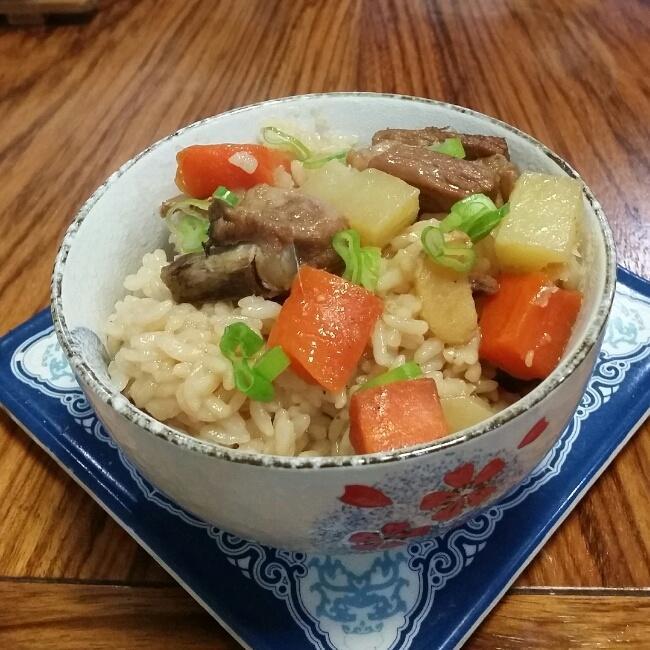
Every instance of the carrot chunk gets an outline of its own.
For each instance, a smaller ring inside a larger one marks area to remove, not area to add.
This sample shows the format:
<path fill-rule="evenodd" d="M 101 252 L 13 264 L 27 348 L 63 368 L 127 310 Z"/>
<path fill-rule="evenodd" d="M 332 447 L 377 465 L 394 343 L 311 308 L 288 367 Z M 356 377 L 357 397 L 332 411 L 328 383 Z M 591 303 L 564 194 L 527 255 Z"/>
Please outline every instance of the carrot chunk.
<path fill-rule="evenodd" d="M 177 155 L 177 163 L 176 184 L 182 192 L 197 198 L 208 198 L 220 185 L 231 189 L 247 189 L 261 183 L 273 184 L 275 170 L 279 167 L 289 170 L 291 159 L 286 153 L 257 144 L 214 144 L 212 145 L 194 145 L 181 150 Z"/>
<path fill-rule="evenodd" d="M 516 378 L 527 380 L 546 378 L 557 365 L 566 346 L 581 306 L 582 295 L 578 292 L 566 290 L 556 287 L 543 272 L 536 272 L 520 275 L 504 274 L 499 277 L 499 291 L 484 300 L 479 323 L 481 334 L 480 357 Z"/>
<path fill-rule="evenodd" d="M 269 348 L 279 344 L 292 361 L 292 368 L 303 378 L 308 376 L 327 390 L 336 391 L 343 389 L 352 376 L 371 335 L 374 324 L 382 312 L 383 305 L 381 300 L 365 289 L 328 272 L 307 266 L 302 266 L 293 282 L 290 294 L 284 303 L 268 339 Z"/>
<path fill-rule="evenodd" d="M 448 435 L 449 429 L 444 416 L 434 380 L 426 378 L 400 381 L 358 391 L 352 396 L 349 409 L 350 421 L 350 441 L 356 453 L 373 453 L 426 443 Z"/>

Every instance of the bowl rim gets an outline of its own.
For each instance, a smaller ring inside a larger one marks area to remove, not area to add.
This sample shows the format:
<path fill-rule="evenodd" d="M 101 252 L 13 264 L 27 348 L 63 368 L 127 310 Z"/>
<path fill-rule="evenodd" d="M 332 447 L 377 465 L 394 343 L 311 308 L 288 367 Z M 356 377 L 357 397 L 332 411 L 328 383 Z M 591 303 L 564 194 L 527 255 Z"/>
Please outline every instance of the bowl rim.
<path fill-rule="evenodd" d="M 66 230 L 55 259 L 51 284 L 51 310 L 55 333 L 71 367 L 93 395 L 133 424 L 153 435 L 188 451 L 237 463 L 282 469 L 304 470 L 368 466 L 416 458 L 463 444 L 494 431 L 534 407 L 558 388 L 586 358 L 598 341 L 607 321 L 614 295 L 616 280 L 615 249 L 611 230 L 602 208 L 590 189 L 573 167 L 557 154 L 536 139 L 512 125 L 478 111 L 442 101 L 400 94 L 353 91 L 313 93 L 271 99 L 231 109 L 189 124 L 160 139 L 130 159 L 104 181 L 83 204 Z M 569 176 L 583 182 L 583 194 L 597 218 L 605 250 L 605 284 L 593 317 L 588 323 L 576 350 L 559 364 L 550 375 L 529 393 L 489 419 L 439 440 L 414 447 L 370 454 L 339 456 L 289 457 L 230 449 L 213 442 L 200 440 L 181 430 L 162 423 L 138 408 L 120 393 L 99 378 L 84 357 L 82 348 L 75 340 L 68 328 L 63 311 L 62 298 L 63 273 L 68 255 L 81 224 L 112 183 L 129 170 L 140 158 L 182 133 L 226 115 L 251 111 L 259 107 L 325 97 L 358 98 L 370 100 L 381 98 L 416 102 L 448 109 L 490 122 L 525 140 L 552 160 Z"/>

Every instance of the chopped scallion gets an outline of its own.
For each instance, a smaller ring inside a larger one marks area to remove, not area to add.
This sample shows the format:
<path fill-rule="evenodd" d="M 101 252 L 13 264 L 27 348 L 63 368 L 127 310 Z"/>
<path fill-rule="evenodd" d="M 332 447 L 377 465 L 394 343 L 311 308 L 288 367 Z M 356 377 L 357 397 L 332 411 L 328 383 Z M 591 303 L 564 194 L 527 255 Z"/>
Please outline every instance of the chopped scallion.
<path fill-rule="evenodd" d="M 489 235 L 492 231 L 501 221 L 506 215 L 509 209 L 509 205 L 505 203 L 502 207 L 485 215 L 474 223 L 467 233 L 475 244 L 479 241 Z"/>
<path fill-rule="evenodd" d="M 363 247 L 361 250 L 361 269 L 359 275 L 359 284 L 370 291 L 375 291 L 379 277 L 379 273 L 381 254 L 381 250 L 377 247 Z"/>
<path fill-rule="evenodd" d="M 236 388 L 253 400 L 263 402 L 271 401 L 275 395 L 274 387 L 270 381 L 257 372 L 254 367 L 252 369 L 245 360 L 238 363 L 246 368 L 245 374 L 240 371 L 239 376 L 241 383 L 238 382 L 238 374 L 235 367 L 235 384 Z"/>
<path fill-rule="evenodd" d="M 467 273 L 472 269 L 476 261 L 476 253 L 473 248 L 468 248 L 461 244 L 453 243 L 446 245 L 444 254 L 437 262 L 460 273 Z"/>
<path fill-rule="evenodd" d="M 208 239 L 209 222 L 207 212 L 210 201 L 181 196 L 164 202 L 161 208 L 161 212 L 171 233 L 170 240 L 178 252 L 184 253 L 201 252 L 203 243 Z"/>
<path fill-rule="evenodd" d="M 224 202 L 231 207 L 235 207 L 239 202 L 239 197 L 235 193 L 223 186 L 219 186 L 213 193 L 212 198 L 220 200 Z"/>
<path fill-rule="evenodd" d="M 263 338 L 244 323 L 233 323 L 225 328 L 220 343 L 220 349 L 222 353 L 232 364 L 235 387 L 250 398 L 257 401 L 269 401 L 273 399 L 275 394 L 272 381 L 288 368 L 290 361 L 280 346 L 276 346 L 266 352 L 251 366 L 253 356 L 259 352 L 264 344 Z"/>
<path fill-rule="evenodd" d="M 268 126 L 263 128 L 261 133 L 264 143 L 272 147 L 283 149 L 292 153 L 297 159 L 302 161 L 308 158 L 312 155 L 311 150 L 297 138 L 273 126 Z"/>
<path fill-rule="evenodd" d="M 466 155 L 464 148 L 460 139 L 458 138 L 446 138 L 443 142 L 432 145 L 430 147 L 433 151 L 454 157 L 464 159 Z"/>
<path fill-rule="evenodd" d="M 291 361 L 279 344 L 267 351 L 257 362 L 254 367 L 254 371 L 269 381 L 272 381 L 289 367 Z"/>
<path fill-rule="evenodd" d="M 351 282 L 358 284 L 371 291 L 375 291 L 379 274 L 379 268 L 381 253 L 380 249 L 376 247 L 361 247 L 359 233 L 353 229 L 337 232 L 332 241 L 333 248 L 343 260 L 346 266 L 343 277 Z"/>
<path fill-rule="evenodd" d="M 255 384 L 256 377 L 252 369 L 246 360 L 233 361 L 233 372 L 235 384 L 238 390 L 248 395 L 250 391 Z"/>
<path fill-rule="evenodd" d="M 176 213 L 176 215 L 167 219 L 167 223 L 172 235 L 173 242 L 180 253 L 187 253 L 200 252 L 203 248 L 203 244 L 208 240 L 209 220 L 188 214 L 183 215 Z"/>
<path fill-rule="evenodd" d="M 163 202 L 161 208 L 162 216 L 164 217 L 168 216 L 171 212 L 177 211 L 181 211 L 198 216 L 204 216 L 209 207 L 210 201 L 209 199 L 198 199 L 181 195 Z"/>
<path fill-rule="evenodd" d="M 400 366 L 377 376 L 365 383 L 360 390 L 379 386 L 395 382 L 416 379 L 423 375 L 421 368 L 416 362 L 408 362 Z"/>
<path fill-rule="evenodd" d="M 332 160 L 338 160 L 344 163 L 348 154 L 348 150 L 344 150 L 335 153 L 321 156 L 320 157 L 316 156 L 303 160 L 303 166 L 307 169 L 314 169 L 322 167 L 323 165 Z"/>
<path fill-rule="evenodd" d="M 472 269 L 476 260 L 476 253 L 472 247 L 468 247 L 462 243 L 458 242 L 446 242 L 438 227 L 432 226 L 428 226 L 422 231 L 421 238 L 422 245 L 424 249 L 434 262 L 440 265 L 445 266 L 461 273 L 467 273 Z"/>
<path fill-rule="evenodd" d="M 509 207 L 507 203 L 499 209 L 490 198 L 483 194 L 474 194 L 463 199 L 453 205 L 449 215 L 440 222 L 440 230 L 444 233 L 459 230 L 466 233 L 475 243 L 487 236 L 499 223 L 507 213 Z"/>
<path fill-rule="evenodd" d="M 285 150 L 292 154 L 298 161 L 302 162 L 306 169 L 315 169 L 319 168 L 331 160 L 340 160 L 344 163 L 348 152 L 344 150 L 332 153 L 324 153 L 320 155 L 314 152 L 301 141 L 300 139 L 273 126 L 267 126 L 262 129 L 261 136 L 264 143 L 268 146 Z"/>
<path fill-rule="evenodd" d="M 232 361 L 240 357 L 247 359 L 251 357 L 263 347 L 264 342 L 263 338 L 248 326 L 240 322 L 230 324 L 226 327 L 220 341 L 220 347 L 221 351 L 226 358 Z"/>

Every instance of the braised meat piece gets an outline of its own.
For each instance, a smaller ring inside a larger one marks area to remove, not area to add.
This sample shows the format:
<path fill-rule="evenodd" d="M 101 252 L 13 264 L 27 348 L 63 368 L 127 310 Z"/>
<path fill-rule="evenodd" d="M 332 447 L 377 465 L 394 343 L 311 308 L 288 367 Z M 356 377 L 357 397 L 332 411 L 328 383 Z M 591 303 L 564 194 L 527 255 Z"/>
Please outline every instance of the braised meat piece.
<path fill-rule="evenodd" d="M 219 246 L 236 244 L 242 242 L 255 242 L 269 254 L 273 251 L 279 252 L 289 247 L 299 264 L 306 264 L 327 269 L 339 267 L 340 259 L 331 246 L 333 235 L 347 227 L 344 218 L 329 206 L 296 190 L 279 188 L 266 185 L 258 185 L 247 192 L 242 201 L 234 208 L 228 208 L 223 202 L 215 201 L 210 207 L 210 243 Z"/>
<path fill-rule="evenodd" d="M 440 143 L 449 138 L 458 138 L 462 142 L 466 155 L 466 160 L 473 160 L 499 154 L 509 159 L 508 145 L 504 137 L 458 133 L 445 128 L 426 127 L 422 129 L 386 129 L 376 132 L 372 139 L 372 144 L 376 145 L 386 141 L 398 142 L 415 146 L 428 146 Z"/>
<path fill-rule="evenodd" d="M 507 202 L 514 187 L 516 181 L 519 176 L 519 170 L 513 163 L 501 154 L 494 154 L 496 155 L 484 158 L 477 161 L 492 170 L 497 174 L 499 190 L 503 202 Z"/>
<path fill-rule="evenodd" d="M 195 303 L 213 299 L 217 296 L 221 299 L 235 299 L 245 296 L 259 293 L 263 288 L 255 270 L 254 262 L 258 247 L 251 244 L 244 244 L 210 255 L 203 253 L 192 253 L 181 255 L 161 270 L 161 278 L 170 290 L 175 301 Z"/>
<path fill-rule="evenodd" d="M 499 191 L 498 176 L 494 170 L 484 165 L 435 152 L 423 146 L 416 146 L 393 141 L 386 141 L 366 149 L 351 151 L 348 156 L 348 162 L 358 169 L 375 168 L 395 176 L 420 189 L 420 208 L 428 212 L 447 212 L 453 204 L 467 196 L 478 193 L 483 193 L 495 199 Z"/>
<path fill-rule="evenodd" d="M 341 268 L 342 261 L 331 245 L 333 235 L 347 227 L 344 218 L 330 207 L 295 190 L 259 185 L 250 189 L 236 207 L 231 208 L 221 201 L 214 200 L 209 207 L 210 224 L 208 241 L 205 246 L 205 253 L 183 255 L 162 270 L 161 276 L 177 302 L 196 302 L 225 299 L 236 299 L 250 295 L 273 297 L 288 291 L 299 266 L 305 264 L 335 272 Z"/>

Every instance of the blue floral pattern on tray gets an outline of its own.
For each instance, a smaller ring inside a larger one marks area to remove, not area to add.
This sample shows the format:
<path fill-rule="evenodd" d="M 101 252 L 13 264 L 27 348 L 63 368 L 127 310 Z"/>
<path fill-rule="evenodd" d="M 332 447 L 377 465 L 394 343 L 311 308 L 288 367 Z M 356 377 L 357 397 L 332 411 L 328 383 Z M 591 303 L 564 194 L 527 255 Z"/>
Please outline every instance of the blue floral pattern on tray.
<path fill-rule="evenodd" d="M 111 439 L 84 398 L 61 352 L 46 314 L 40 315 L 41 325 L 28 335 L 11 334 L 11 347 L 4 342 L 8 373 L 0 375 L 9 393 L 20 383 L 36 399 L 34 391 L 69 414 L 78 427 L 71 440 L 70 457 L 78 447 L 96 455 L 108 453 L 120 466 L 111 465 L 114 485 L 108 489 L 106 476 L 101 484 L 112 495 L 127 495 L 131 507 L 165 520 L 167 526 L 235 570 L 241 582 L 236 585 L 254 599 L 264 592 L 270 594 L 285 618 L 285 629 L 273 634 L 258 629 L 253 614 L 248 620 L 229 613 L 218 588 L 203 583 L 204 578 L 184 565 L 184 558 L 168 554 L 145 524 L 134 525 L 102 496 L 93 476 L 80 476 L 86 485 L 185 584 L 218 619 L 228 626 L 242 641 L 255 647 L 303 647 L 306 641 L 316 648 L 359 648 L 454 647 L 474 628 L 504 588 L 530 558 L 536 543 L 551 531 L 575 498 L 575 486 L 569 493 L 560 484 L 563 467 L 576 461 L 574 447 L 584 447 L 596 427 L 591 416 L 599 410 L 599 420 L 608 416 L 603 408 L 616 395 L 625 380 L 635 390 L 650 373 L 650 292 L 642 280 L 623 274 L 628 283 L 620 283 L 597 367 L 571 424 L 538 468 L 520 485 L 491 508 L 457 528 L 446 531 L 434 539 L 392 549 L 389 534 L 377 543 L 376 552 L 343 556 L 308 555 L 269 548 L 221 531 L 186 512 L 144 480 Z M 585 470 L 577 486 L 584 485 L 609 461 L 634 422 L 618 420 L 617 438 Z M 25 421 L 25 414 L 5 399 L 6 407 L 48 447 L 47 433 Z M 519 537 L 518 552 L 505 559 L 499 552 L 499 538 L 505 534 L 510 541 Z M 376 523 L 363 519 L 373 515 L 349 509 L 359 530 L 377 530 Z M 522 511 L 536 507 L 547 509 L 537 524 L 523 524 Z M 467 591 L 478 574 L 490 590 Z M 647 384 L 638 406 L 637 420 L 644 414 L 648 400 Z M 47 406 L 50 423 L 56 434 L 54 408 Z M 79 473 L 81 468 L 62 459 L 72 472 Z M 408 537 L 409 529 L 390 531 Z M 450 607 L 458 599 L 460 611 Z M 558 486 L 548 487 L 556 477 Z M 492 571 L 491 581 L 484 576 Z"/>

